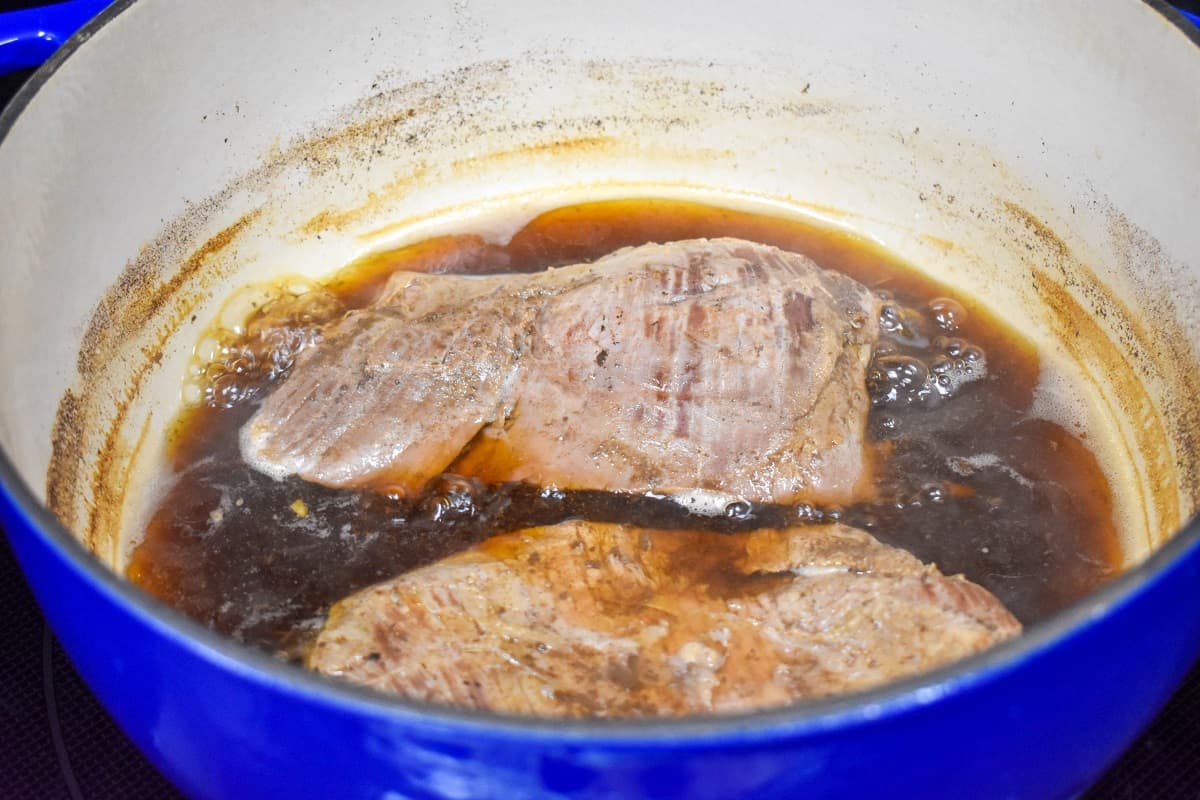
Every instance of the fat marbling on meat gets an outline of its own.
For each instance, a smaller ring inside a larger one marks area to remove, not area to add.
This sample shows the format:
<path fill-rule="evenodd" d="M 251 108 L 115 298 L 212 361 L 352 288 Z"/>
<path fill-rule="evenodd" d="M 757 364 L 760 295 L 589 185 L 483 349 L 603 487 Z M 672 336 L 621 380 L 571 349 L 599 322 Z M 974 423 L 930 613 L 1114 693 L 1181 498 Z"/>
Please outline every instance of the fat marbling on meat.
<path fill-rule="evenodd" d="M 275 477 L 293 475 L 333 487 L 372 487 L 413 495 L 432 477 L 447 471 L 491 481 L 518 480 L 558 488 L 671 493 L 702 488 L 761 502 L 844 502 L 862 493 L 870 473 L 864 433 L 869 403 L 864 376 L 878 331 L 877 299 L 861 284 L 799 255 L 737 239 L 701 239 L 623 249 L 592 262 L 521 275 L 461 276 L 397 272 L 378 301 L 331 324 L 242 430 L 242 452 L 248 463 Z"/>

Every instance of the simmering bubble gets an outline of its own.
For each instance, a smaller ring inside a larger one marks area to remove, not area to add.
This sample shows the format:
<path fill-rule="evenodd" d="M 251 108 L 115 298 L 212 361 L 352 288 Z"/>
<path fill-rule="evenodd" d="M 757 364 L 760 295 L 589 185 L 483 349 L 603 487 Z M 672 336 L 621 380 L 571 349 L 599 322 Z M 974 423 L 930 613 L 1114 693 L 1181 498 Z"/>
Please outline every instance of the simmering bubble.
<path fill-rule="evenodd" d="M 868 391 L 875 408 L 912 406 L 934 407 L 958 393 L 962 387 L 987 376 L 987 358 L 982 349 L 961 337 L 949 334 L 959 332 L 968 316 L 962 305 L 953 299 L 940 297 L 930 301 L 922 311 L 902 305 L 889 296 L 880 307 L 881 338 L 876 347 L 868 373 Z M 937 330 L 938 336 L 926 336 L 926 330 Z M 882 429 L 891 429 L 884 423 Z"/>
<path fill-rule="evenodd" d="M 908 404 L 922 400 L 927 392 L 930 379 L 930 370 L 918 357 L 905 355 L 887 355 L 874 358 L 868 376 L 868 387 L 872 398 L 876 405 Z"/>
<path fill-rule="evenodd" d="M 944 297 L 940 297 L 930 301 L 927 307 L 931 317 L 938 328 L 947 332 L 957 331 L 966 321 L 967 313 L 960 303 L 952 299 Z"/>
<path fill-rule="evenodd" d="M 477 513 L 476 498 L 483 487 L 473 480 L 444 473 L 439 479 L 427 496 L 424 506 L 426 512 L 433 521 L 444 521 L 454 518 L 474 517 Z"/>
<path fill-rule="evenodd" d="M 724 509 L 725 516 L 732 519 L 749 519 L 752 515 L 752 507 L 749 502 L 742 500 L 737 500 L 726 505 Z"/>
<path fill-rule="evenodd" d="M 880 306 L 879 322 L 881 330 L 899 343 L 913 347 L 925 347 L 928 343 L 928 337 L 926 331 L 926 322 L 921 314 L 913 309 L 893 302 L 885 302 Z"/>
<path fill-rule="evenodd" d="M 962 355 L 964 349 L 967 345 L 963 340 L 953 337 L 938 337 L 933 342 L 934 348 L 951 357 L 956 358 Z"/>
<path fill-rule="evenodd" d="M 342 314 L 344 307 L 335 296 L 310 282 L 294 279 L 291 283 L 248 287 L 234 295 L 221 309 L 213 326 L 203 335 L 195 348 L 188 370 L 190 390 L 185 391 L 185 400 L 204 402 L 215 407 L 229 408 L 256 396 L 264 382 L 277 380 L 290 370 L 297 355 L 320 339 L 320 326 Z"/>
<path fill-rule="evenodd" d="M 928 503 L 939 504 L 945 502 L 947 495 L 945 488 L 940 484 L 932 483 L 924 486 L 921 491 L 921 497 L 924 502 Z"/>

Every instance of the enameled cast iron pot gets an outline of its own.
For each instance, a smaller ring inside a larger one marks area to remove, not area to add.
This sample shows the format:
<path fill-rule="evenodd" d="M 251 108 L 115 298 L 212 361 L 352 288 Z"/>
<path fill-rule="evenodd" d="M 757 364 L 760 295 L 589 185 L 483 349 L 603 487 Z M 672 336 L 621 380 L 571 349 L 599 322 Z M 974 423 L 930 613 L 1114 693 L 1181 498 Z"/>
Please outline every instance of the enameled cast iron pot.
<path fill-rule="evenodd" d="M 985 3 L 743 0 L 739 3 L 443 0 L 313 2 L 121 0 L 84 28 L 27 85 L 0 118 L 0 428 L 3 525 L 43 609 L 79 671 L 135 743 L 186 793 L 203 798 L 600 797 L 1068 797 L 1087 786 L 1155 713 L 1200 650 L 1200 527 L 1195 523 L 1200 429 L 1200 34 L 1164 5 L 1127 0 Z M 1100 591 L 985 655 L 878 690 L 751 715 L 671 721 L 535 721 L 453 711 L 385 698 L 333 683 L 234 645 L 140 593 L 117 575 L 194 342 L 233 288 L 280 273 L 320 275 L 373 248 L 480 225 L 497 208 L 529 214 L 577 197 L 668 195 L 819 219 L 872 237 L 951 285 L 983 297 L 1040 345 L 1043 361 L 1077 377 L 1083 393 L 1046 387 L 1042 401 L 1087 420 L 1116 494 L 1130 570 Z"/>

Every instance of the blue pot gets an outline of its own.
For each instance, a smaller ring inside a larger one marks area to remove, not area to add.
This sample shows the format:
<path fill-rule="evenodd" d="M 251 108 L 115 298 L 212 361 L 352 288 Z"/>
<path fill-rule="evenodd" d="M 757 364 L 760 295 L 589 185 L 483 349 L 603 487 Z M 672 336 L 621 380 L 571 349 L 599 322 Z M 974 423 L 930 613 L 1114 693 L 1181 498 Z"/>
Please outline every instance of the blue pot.
<path fill-rule="evenodd" d="M 858 695 L 753 714 L 676 721 L 522 721 L 395 700 L 323 679 L 229 642 L 132 587 L 98 559 L 43 505 L 37 440 L 24 434 L 15 415 L 0 411 L 0 520 L 48 620 L 80 673 L 128 735 L 184 793 L 201 798 L 766 798 L 794 797 L 1066 798 L 1083 791 L 1151 719 L 1200 653 L 1200 524 L 1195 518 L 1144 561 L 1094 594 L 1030 629 L 1022 637 L 952 666 Z M 25 117 L 81 126 L 91 118 L 73 107 L 81 102 L 90 112 L 88 86 L 118 85 L 129 96 L 154 95 L 153 114 L 160 114 L 162 95 L 154 92 L 177 74 L 170 43 L 152 42 L 151 32 L 204 31 L 206 6 L 179 7 L 150 0 L 120 2 L 64 48 L 0 118 L 0 175 L 18 174 L 20 163 L 42 162 L 19 126 Z M 57 353 L 77 343 L 87 313 L 112 281 L 125 256 L 102 253 L 112 208 L 128 197 L 135 179 L 109 195 L 106 187 L 123 166 L 110 143 L 131 138 L 147 163 L 146 184 L 173 163 L 155 149 L 169 146 L 136 124 L 106 139 L 99 121 L 95 129 L 80 128 L 78 153 L 63 155 L 63 163 L 78 170 L 78 197 L 95 198 L 90 212 L 63 219 L 65 239 L 86 234 L 102 258 L 72 261 L 38 238 L 35 225 L 16 224 L 16 205 L 0 201 L 0 253 L 11 270 L 11 288 L 34 269 L 19 259 L 29 256 L 14 240 L 27 235 L 46 247 L 48 283 L 62 293 L 30 317 L 30 340 L 49 335 L 46 353 Z M 231 40 L 224 54 L 245 53 L 259 46 L 268 62 L 280 58 L 255 24 L 286 12 L 279 36 L 288 36 L 317 13 L 305 7 L 227 3 L 209 22 Z M 1164 37 L 1163 57 L 1198 68 L 1200 56 L 1184 49 L 1177 16 L 1169 20 L 1132 2 L 1107 0 L 1113 15 L 1126 15 L 1137 23 L 1120 31 L 1130 42 Z M 51 407 L 71 380 L 70 368 L 13 383 L 15 393 L 53 388 L 20 407 L 31 414 L 30 430 L 48 430 Z M 231 138 L 225 129 L 213 134 L 190 116 L 197 138 L 187 144 L 218 160 Z M 22 184 L 50 213 L 69 206 L 55 198 L 54 182 L 75 180 L 76 171 L 47 177 L 46 185 Z M 1159 187 L 1170 198 L 1200 197 L 1193 177 Z M 915 13 L 981 15 L 911 0 L 905 7 Z M 181 61 L 191 57 L 191 41 L 175 38 Z M 181 195 L 205 176 L 181 175 Z M 123 59 L 117 43 L 143 59 L 113 66 Z M 1026 14 L 1060 18 L 1065 14 L 1031 7 Z M 88 135 L 104 157 L 89 161 Z M 58 141 L 62 128 L 48 128 L 44 138 Z M 3 299 L 11 315 L 23 301 Z M 1131 195 L 1117 204 L 1135 205 L 1145 199 Z M 79 165 L 98 163 L 98 178 Z M 341 25 L 324 7 L 331 29 Z M 50 312 L 60 301 L 65 320 Z"/>
<path fill-rule="evenodd" d="M 1200 614 L 1177 612 L 1196 608 L 1200 590 L 1200 523 L 1194 521 L 1149 560 L 1098 592 L 1020 637 L 977 658 L 872 692 L 773 712 L 677 722 L 602 723 L 513 721 L 394 701 L 329 682 L 243 649 L 146 596 L 99 564 L 36 502 L 6 461 L 0 471 L 6 490 L 0 519 L 44 612 L 81 675 L 140 749 L 188 795 L 209 798 L 280 797 L 307 798 L 776 797 L 1070 797 L 1086 788 L 1156 714 L 1200 652 Z"/>

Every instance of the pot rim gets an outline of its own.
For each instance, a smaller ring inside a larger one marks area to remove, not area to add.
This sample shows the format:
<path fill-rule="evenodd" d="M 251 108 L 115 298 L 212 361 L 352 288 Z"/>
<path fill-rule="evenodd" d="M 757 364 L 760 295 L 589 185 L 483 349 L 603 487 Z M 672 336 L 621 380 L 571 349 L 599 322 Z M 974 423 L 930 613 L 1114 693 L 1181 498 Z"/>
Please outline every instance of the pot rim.
<path fill-rule="evenodd" d="M 107 600 L 193 656 L 263 687 L 351 714 L 359 714 L 394 724 L 415 724 L 502 738 L 538 739 L 557 744 L 596 744 L 669 748 L 735 740 L 746 743 L 832 731 L 900 715 L 998 679 L 1050 650 L 1058 641 L 1086 634 L 1101 619 L 1132 603 L 1188 556 L 1200 557 L 1200 514 L 1196 515 L 1145 560 L 1074 603 L 1026 629 L 1020 636 L 954 663 L 869 690 L 752 712 L 667 719 L 568 719 L 527 717 L 461 709 L 392 696 L 327 678 L 254 649 L 214 631 L 146 593 L 102 563 L 80 543 L 39 499 L 0 447 L 0 490 L 11 500 L 23 523 L 44 539 L 77 577 L 92 584 Z M 26 106 L 56 72 L 88 39 L 139 1 L 117 0 L 86 24 L 28 79 L 0 114 L 0 147 Z M 1199 49 L 1200 30 L 1164 0 L 1140 0 L 1182 32 Z"/>

